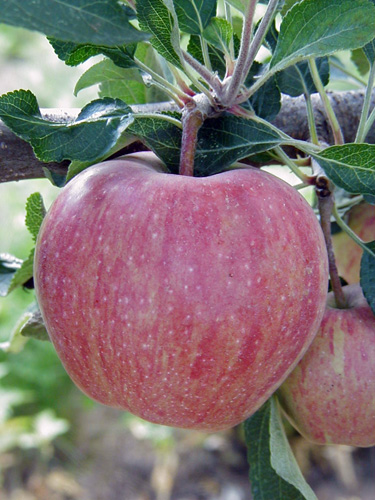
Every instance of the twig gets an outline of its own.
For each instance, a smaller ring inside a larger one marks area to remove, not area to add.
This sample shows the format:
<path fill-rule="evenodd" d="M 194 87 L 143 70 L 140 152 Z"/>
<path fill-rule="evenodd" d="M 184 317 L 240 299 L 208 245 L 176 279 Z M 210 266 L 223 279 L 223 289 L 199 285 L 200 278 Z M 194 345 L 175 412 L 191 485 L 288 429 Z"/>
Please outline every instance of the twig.
<path fill-rule="evenodd" d="M 333 249 L 331 233 L 331 217 L 334 205 L 334 200 L 333 187 L 319 164 L 314 160 L 312 160 L 313 171 L 316 176 L 315 188 L 318 201 L 318 206 L 320 218 L 320 222 L 326 245 L 329 265 L 329 273 L 331 282 L 331 286 L 333 291 L 337 308 L 343 309 L 347 307 L 347 301 L 343 291 L 337 268 Z"/>

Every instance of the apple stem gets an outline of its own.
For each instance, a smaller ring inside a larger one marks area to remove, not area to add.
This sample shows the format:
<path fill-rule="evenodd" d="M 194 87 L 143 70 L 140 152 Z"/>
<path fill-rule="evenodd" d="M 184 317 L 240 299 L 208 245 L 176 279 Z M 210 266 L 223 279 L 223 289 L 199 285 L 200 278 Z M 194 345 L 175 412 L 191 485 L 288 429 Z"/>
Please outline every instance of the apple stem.
<path fill-rule="evenodd" d="M 334 295 L 337 308 L 342 309 L 347 308 L 347 301 L 343 291 L 337 268 L 333 249 L 331 233 L 331 217 L 334 205 L 334 196 L 329 179 L 324 175 L 317 175 L 315 188 L 318 200 L 318 205 L 320 218 L 320 222 L 326 245 L 328 258 L 330 281 L 331 279 L 331 285 Z"/>
<path fill-rule="evenodd" d="M 186 105 L 183 111 L 182 122 L 183 129 L 182 134 L 182 139 L 180 157 L 179 175 L 194 176 L 194 161 L 197 143 L 198 132 L 204 121 L 205 117 L 201 110 L 196 106 L 193 100 Z"/>

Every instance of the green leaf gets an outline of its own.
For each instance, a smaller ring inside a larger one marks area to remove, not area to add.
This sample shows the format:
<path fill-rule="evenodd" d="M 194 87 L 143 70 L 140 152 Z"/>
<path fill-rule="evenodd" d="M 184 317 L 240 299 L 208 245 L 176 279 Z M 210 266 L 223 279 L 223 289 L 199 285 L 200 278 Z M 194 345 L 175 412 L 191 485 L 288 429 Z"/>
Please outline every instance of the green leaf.
<path fill-rule="evenodd" d="M 280 33 L 277 46 L 269 67 L 277 71 L 308 57 L 320 57 L 331 54 L 339 50 L 354 49 L 362 46 L 371 41 L 374 35 L 375 6 L 367 0 L 303 0 L 292 7 L 287 13 L 280 27 Z"/>
<path fill-rule="evenodd" d="M 310 71 L 308 62 L 302 61 L 295 65 L 291 66 L 276 74 L 277 83 L 281 92 L 289 95 L 292 97 L 296 97 L 303 94 L 310 95 L 317 92 L 317 90 L 314 84 Z M 316 59 L 317 68 L 321 79 L 324 86 L 328 84 L 329 78 L 329 67 L 328 58 L 325 57 Z"/>
<path fill-rule="evenodd" d="M 364 251 L 361 259 L 360 272 L 360 283 L 365 297 L 374 314 L 375 314 L 375 258 L 368 252 Z M 373 242 L 366 243 L 366 246 L 375 253 L 375 241 L 371 241 Z M 375 206 L 374 209 L 375 212 Z"/>
<path fill-rule="evenodd" d="M 66 181 L 66 175 L 57 173 L 51 170 L 46 167 L 42 167 L 43 172 L 46 178 L 50 181 L 53 186 L 60 187 L 60 188 L 64 186 Z"/>
<path fill-rule="evenodd" d="M 228 3 L 237 9 L 239 12 L 244 13 L 246 5 L 247 5 L 247 0 L 228 0 Z"/>
<path fill-rule="evenodd" d="M 129 10 L 116 0 L 96 0 L 92 3 L 85 0 L 35 0 L 31 1 L 19 0 L 0 0 L 0 22 L 41 32 L 48 36 L 69 42 L 110 46 L 116 46 L 148 39 L 149 35 L 134 28 L 129 22 Z"/>
<path fill-rule="evenodd" d="M 27 200 L 26 205 L 26 217 L 25 222 L 27 227 L 33 238 L 34 242 L 36 242 L 39 230 L 46 213 L 46 210 L 44 204 L 43 199 L 40 193 L 37 192 L 30 195 Z"/>
<path fill-rule="evenodd" d="M 221 51 L 215 47 L 209 45 L 208 48 L 209 57 L 213 71 L 217 72 L 220 78 L 224 77 L 226 70 L 225 60 Z M 202 64 L 204 64 L 204 61 L 200 39 L 200 37 L 196 35 L 192 35 L 190 38 L 187 49 L 190 54 Z"/>
<path fill-rule="evenodd" d="M 137 7 L 138 19 L 141 30 L 147 31 L 153 35 L 151 43 L 160 55 L 177 67 L 181 68 L 183 67 L 181 50 L 180 45 L 180 33 L 178 27 L 178 22 L 177 17 L 172 0 L 137 0 Z"/>
<path fill-rule="evenodd" d="M 6 296 L 9 290 L 10 284 L 15 273 L 20 268 L 22 264 L 22 260 L 12 255 L 4 253 L 0 253 L 0 296 Z"/>
<path fill-rule="evenodd" d="M 89 68 L 79 79 L 74 90 L 76 96 L 80 91 L 93 85 L 99 84 L 99 95 L 101 98 L 108 97 L 120 99 L 128 104 L 142 104 L 154 102 L 158 102 L 169 99 L 166 95 L 153 85 L 146 85 L 138 69 L 132 68 L 125 69 L 117 66 L 109 59 L 105 59 Z"/>
<path fill-rule="evenodd" d="M 253 95 L 250 99 L 251 105 L 257 116 L 258 116 L 269 121 L 273 120 L 277 115 L 281 108 L 281 95 L 277 83 L 275 76 L 268 79 L 266 83 L 257 91 Z"/>
<path fill-rule="evenodd" d="M 90 67 L 81 77 L 76 84 L 74 91 L 75 96 L 82 90 L 97 84 L 105 84 L 108 89 L 112 89 L 107 97 L 113 97 L 114 95 L 118 98 L 130 104 L 135 103 L 143 104 L 144 94 L 144 84 L 141 76 L 139 70 L 132 68 L 126 69 L 118 67 L 110 59 L 105 59 Z M 141 92 L 137 92 L 137 87 L 141 87 Z M 139 84 L 136 86 L 132 85 L 135 83 Z M 129 100 L 125 98 L 127 96 Z"/>
<path fill-rule="evenodd" d="M 277 30 L 275 21 L 273 21 L 273 22 L 268 30 L 264 39 L 264 44 L 269 50 L 273 55 L 274 50 L 275 51 L 277 44 L 279 33 Z M 261 22 L 261 20 L 259 20 L 256 30 L 259 26 Z"/>
<path fill-rule="evenodd" d="M 317 500 L 313 492 L 304 479 L 290 448 L 283 428 L 277 403 L 275 397 L 271 397 L 255 414 L 245 421 L 244 426 L 246 443 L 248 448 L 248 460 L 250 467 L 250 478 L 254 500 Z"/>
<path fill-rule="evenodd" d="M 356 49 L 351 52 L 351 60 L 355 65 L 360 74 L 363 76 L 367 74 L 370 68 L 370 64 L 368 59 L 365 54 L 364 49 L 365 48 L 358 48 L 360 49 Z"/>
<path fill-rule="evenodd" d="M 156 155 L 162 159 L 171 172 L 178 173 L 181 144 L 182 129 L 158 116 L 151 117 L 137 117 L 129 127 L 128 132 L 133 134 L 141 139 L 147 147 L 154 151 Z"/>
<path fill-rule="evenodd" d="M 301 0 L 285 0 L 284 3 L 283 8 L 282 6 L 281 13 L 283 17 L 284 17 L 288 11 L 289 10 L 298 2 Z"/>
<path fill-rule="evenodd" d="M 131 44 L 117 47 L 108 47 L 96 45 L 84 44 L 78 44 L 70 42 L 67 42 L 50 38 L 49 41 L 58 57 L 70 66 L 76 66 L 84 62 L 90 58 L 97 55 L 102 54 L 111 59 L 117 66 L 125 68 L 135 67 L 134 54 L 137 46 L 135 44 Z"/>
<path fill-rule="evenodd" d="M 19 318 L 7 341 L 0 343 L 0 352 L 14 353 L 18 353 L 22 350 L 28 339 L 22 336 L 20 332 L 22 328 L 28 320 L 31 313 L 26 312 Z"/>
<path fill-rule="evenodd" d="M 90 166 L 101 162 L 110 157 L 122 149 L 128 146 L 132 143 L 136 141 L 137 138 L 129 134 L 125 133 L 120 138 L 115 144 L 103 157 L 99 157 L 94 161 L 83 161 L 73 160 L 69 165 L 67 173 L 65 179 L 64 185 L 76 175 Z M 63 187 L 62 185 L 58 187 Z"/>
<path fill-rule="evenodd" d="M 373 38 L 368 44 L 363 47 L 364 52 L 370 64 L 371 65 L 375 64 L 375 28 L 374 26 L 373 33 L 374 37 Z M 371 0 L 374 5 L 375 5 L 375 0 Z"/>
<path fill-rule="evenodd" d="M 375 145 L 363 144 L 346 144 L 338 146 L 333 146 L 323 150 L 319 153 L 310 154 L 316 159 L 330 179 L 338 186 L 351 193 L 367 195 L 375 195 Z"/>
<path fill-rule="evenodd" d="M 252 120 L 238 117 L 227 114 L 218 118 L 206 120 L 199 131 L 195 161 L 195 176 L 202 176 L 211 175 L 222 171 L 229 167 L 235 162 L 250 155 L 268 150 L 282 143 L 284 139 L 276 132 L 265 124 Z M 158 155 L 172 172 L 177 173 L 179 165 L 181 142 L 181 129 L 159 118 L 138 118 L 129 128 L 134 134 L 142 138 L 146 145 Z"/>
<path fill-rule="evenodd" d="M 317 500 L 315 494 L 305 480 L 294 456 L 289 444 L 282 421 L 279 404 L 275 395 L 271 400 L 270 437 L 271 460 L 271 464 L 275 471 L 281 478 L 295 487 L 303 496 L 307 500 Z"/>
<path fill-rule="evenodd" d="M 174 6 L 178 19 L 178 23 L 181 31 L 190 34 L 195 34 L 200 35 L 209 23 L 211 19 L 216 13 L 216 8 L 217 0 L 174 0 Z"/>
<path fill-rule="evenodd" d="M 123 101 L 109 98 L 94 101 L 83 108 L 76 119 L 70 123 L 62 122 L 51 122 L 41 116 L 37 101 L 34 95 L 29 91 L 20 90 L 6 94 L 0 97 L 0 116 L 6 125 L 16 134 L 31 144 L 36 155 L 41 161 L 50 162 L 54 161 L 59 162 L 65 159 L 84 161 L 94 161 L 98 158 L 103 157 L 117 142 L 128 126 L 133 120 L 132 110 Z"/>
<path fill-rule="evenodd" d="M 28 313 L 28 318 L 26 322 L 22 325 L 19 331 L 20 335 L 24 337 L 31 338 L 38 340 L 45 341 L 50 341 L 50 339 L 43 320 L 40 310 L 36 306 L 33 311 Z"/>
<path fill-rule="evenodd" d="M 28 258 L 22 262 L 21 266 L 19 267 L 13 275 L 7 293 L 8 294 L 12 292 L 15 289 L 22 286 L 33 277 L 33 269 L 34 255 L 35 249 L 33 248 Z"/>
<path fill-rule="evenodd" d="M 371 66 L 372 65 L 375 63 L 375 40 L 372 40 L 370 43 L 366 44 L 363 48 L 363 50 Z"/>
<path fill-rule="evenodd" d="M 266 83 L 250 98 L 249 103 L 256 114 L 258 116 L 269 121 L 273 120 L 281 109 L 281 94 L 277 83 L 276 76 L 273 76 L 268 79 Z M 250 87 L 255 80 L 264 70 L 264 65 L 256 61 L 255 61 L 252 66 L 245 83 L 246 86 Z"/>
<path fill-rule="evenodd" d="M 232 26 L 229 22 L 224 19 L 214 17 L 206 28 L 203 33 L 205 40 L 225 54 L 229 54 L 230 52 L 229 46 L 233 37 L 233 30 Z"/>

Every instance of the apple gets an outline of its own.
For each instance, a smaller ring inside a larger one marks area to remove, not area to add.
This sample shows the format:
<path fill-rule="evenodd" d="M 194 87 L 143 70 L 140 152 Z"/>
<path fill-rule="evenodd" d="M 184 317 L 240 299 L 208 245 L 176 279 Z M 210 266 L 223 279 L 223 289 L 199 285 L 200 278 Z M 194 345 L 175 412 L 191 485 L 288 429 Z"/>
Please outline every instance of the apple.
<path fill-rule="evenodd" d="M 318 334 L 303 358 L 279 390 L 282 407 L 291 423 L 306 439 L 319 444 L 340 444 L 358 447 L 375 446 L 375 318 L 363 295 L 359 284 L 343 287 L 348 305 L 348 309 L 337 309 L 332 292 L 328 294 L 326 310 Z"/>
<path fill-rule="evenodd" d="M 343 277 L 348 284 L 354 284 L 359 282 L 360 278 L 360 264 L 363 251 L 357 243 L 343 231 L 333 235 L 332 239 L 334 252 L 339 275 Z M 349 210 L 347 222 L 350 228 L 365 242 L 372 241 L 375 239 L 375 206 L 362 202 Z"/>
<path fill-rule="evenodd" d="M 124 409 L 149 421 L 172 426 L 214 431 L 232 427 L 257 410 L 289 374 L 313 340 L 324 312 L 327 289 L 327 257 L 321 229 L 311 208 L 295 189 L 270 174 L 251 168 L 233 170 L 203 178 L 166 173 L 161 163 L 151 152 L 135 154 L 93 166 L 78 175 L 62 190 L 43 221 L 36 247 L 35 264 L 35 282 L 38 301 L 49 335 L 69 375 L 79 388 L 93 399 L 110 406 Z"/>

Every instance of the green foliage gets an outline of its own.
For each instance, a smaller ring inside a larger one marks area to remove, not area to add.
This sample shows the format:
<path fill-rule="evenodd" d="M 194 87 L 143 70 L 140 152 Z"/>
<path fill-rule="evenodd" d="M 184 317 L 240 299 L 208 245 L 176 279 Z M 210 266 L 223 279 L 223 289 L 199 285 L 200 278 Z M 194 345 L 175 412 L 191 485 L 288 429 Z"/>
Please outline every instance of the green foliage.
<path fill-rule="evenodd" d="M 245 437 L 248 450 L 248 460 L 250 467 L 250 478 L 254 500 L 316 500 L 316 497 L 304 479 L 296 462 L 289 445 L 284 431 L 276 398 L 272 397 L 252 416 L 244 422 Z"/>
<path fill-rule="evenodd" d="M 151 43 L 158 53 L 164 57 L 168 61 L 177 67 L 183 67 L 177 16 L 173 4 L 172 0 L 137 0 L 137 9 L 138 19 L 141 29 L 147 31 L 153 35 Z"/>
<path fill-rule="evenodd" d="M 25 222 L 28 229 L 33 238 L 34 242 L 36 242 L 37 236 L 41 225 L 45 215 L 46 211 L 44 204 L 43 199 L 40 193 L 33 193 L 28 197 L 26 204 L 26 215 Z"/>
<path fill-rule="evenodd" d="M 316 88 L 311 75 L 308 63 L 303 61 L 287 68 L 276 74 L 277 84 L 281 92 L 289 95 L 292 97 L 296 97 L 303 94 L 306 95 L 310 95 L 317 92 Z M 324 86 L 328 84 L 329 80 L 329 65 L 328 58 L 319 58 L 315 61 L 317 66 L 321 80 Z"/>
<path fill-rule="evenodd" d="M 23 261 L 19 269 L 17 269 L 13 276 L 8 288 L 7 295 L 15 289 L 22 286 L 30 280 L 33 276 L 34 249 L 33 248 L 27 259 Z"/>
<path fill-rule="evenodd" d="M 46 341 L 50 341 L 50 339 L 42 318 L 40 311 L 34 307 L 34 312 L 29 313 L 27 321 L 23 325 L 20 330 L 20 335 L 27 338 L 33 338 L 37 340 Z"/>
<path fill-rule="evenodd" d="M 233 162 L 250 155 L 268 150 L 288 140 L 266 124 L 245 118 L 237 117 L 229 114 L 217 119 L 206 120 L 199 132 L 197 148 L 195 158 L 195 175 L 200 176 L 211 175 L 229 167 Z M 162 118 L 146 118 L 136 120 L 127 130 L 140 137 L 166 164 L 171 171 L 177 173 L 179 163 L 181 144 L 181 130 L 174 125 L 168 124 Z"/>
<path fill-rule="evenodd" d="M 157 88 L 153 86 L 145 86 L 143 79 L 138 69 L 134 68 L 124 68 L 117 66 L 111 59 L 105 59 L 90 67 L 78 81 L 74 90 L 76 96 L 80 91 L 93 85 L 99 84 L 99 97 L 105 97 L 118 98 L 130 105 L 133 104 L 144 104 L 152 102 L 159 102 L 164 100 L 168 100 L 168 96 Z"/>
<path fill-rule="evenodd" d="M 60 122 L 52 122 L 42 117 L 35 96 L 29 91 L 20 90 L 3 95 L 0 99 L 0 117 L 15 133 L 25 140 L 30 142 L 37 157 L 43 161 L 61 161 L 65 159 L 88 161 L 94 161 L 109 151 L 116 143 L 128 125 L 133 119 L 131 110 L 125 103 L 118 99 L 105 99 L 93 101 L 82 109 L 77 118 L 72 123 Z"/>
<path fill-rule="evenodd" d="M 375 273 L 375 241 L 370 242 L 365 245 L 372 251 L 372 255 L 370 252 L 364 251 L 361 261 L 360 274 L 360 283 L 365 297 L 369 305 L 374 313 L 375 315 L 375 283 L 374 279 Z"/>
<path fill-rule="evenodd" d="M 22 260 L 12 255 L 2 253 L 4 254 L 0 254 L 0 296 L 7 296 L 9 288 L 14 275 L 20 268 L 22 264 Z"/>
<path fill-rule="evenodd" d="M 367 0 L 358 0 L 354 2 L 350 0 L 332 0 L 328 2 L 324 0 L 305 0 L 298 3 L 288 11 L 281 25 L 279 41 L 271 61 L 271 69 L 280 70 L 308 57 L 321 57 L 340 50 L 353 49 L 363 46 L 374 38 L 374 31 L 373 20 L 375 16 L 375 7 Z"/>
<path fill-rule="evenodd" d="M 42 32 L 47 36 L 70 42 L 111 46 L 121 45 L 148 39 L 149 35 L 134 28 L 129 22 L 129 10 L 115 0 L 98 0 L 93 3 L 82 0 L 66 0 L 62 2 L 58 0 L 34 0 L 30 2 L 22 2 L 22 9 L 18 0 L 0 0 L 0 22 Z"/>
<path fill-rule="evenodd" d="M 185 0 L 174 0 L 174 5 L 178 19 L 179 27 L 181 31 L 186 33 L 200 35 L 210 22 L 210 20 L 216 15 L 217 0 L 192 0 L 188 2 Z"/>
<path fill-rule="evenodd" d="M 333 182 L 338 186 L 343 188 L 350 193 L 375 195 L 375 145 L 363 144 L 344 144 L 346 145 L 333 146 L 323 150 L 318 154 L 313 155 Z"/>
<path fill-rule="evenodd" d="M 83 44 L 78 44 L 71 42 L 67 42 L 51 38 L 49 40 L 57 56 L 69 66 L 76 66 L 84 62 L 90 58 L 97 55 L 102 54 L 108 57 L 118 66 L 124 68 L 135 67 L 134 56 L 136 48 L 136 44 L 130 43 L 132 44 L 115 47 L 109 47 L 97 45 Z"/>
<path fill-rule="evenodd" d="M 204 31 L 203 34 L 205 40 L 225 54 L 230 54 L 230 45 L 233 39 L 234 33 L 232 25 L 227 21 L 221 18 L 214 17 Z"/>

